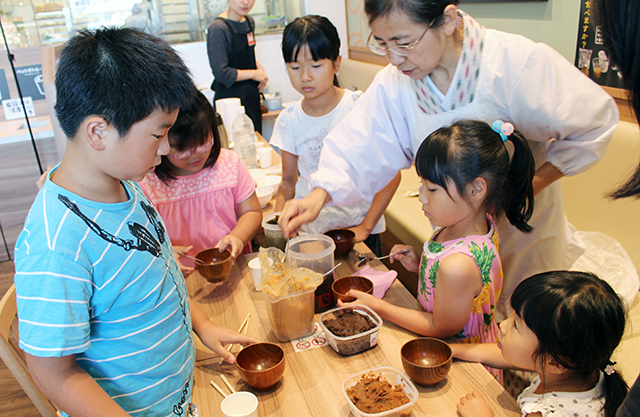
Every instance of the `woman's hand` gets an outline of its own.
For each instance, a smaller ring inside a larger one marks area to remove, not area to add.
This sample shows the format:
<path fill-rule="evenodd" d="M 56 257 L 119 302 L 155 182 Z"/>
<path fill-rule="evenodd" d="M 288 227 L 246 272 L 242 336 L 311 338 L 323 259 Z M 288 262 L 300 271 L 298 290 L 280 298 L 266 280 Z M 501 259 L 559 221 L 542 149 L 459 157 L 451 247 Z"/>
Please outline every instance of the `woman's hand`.
<path fill-rule="evenodd" d="M 285 238 L 293 236 L 299 231 L 301 226 L 311 222 L 317 218 L 321 210 L 330 199 L 329 194 L 324 190 L 316 187 L 308 196 L 302 199 L 287 201 L 279 218 L 278 223 L 283 232 Z"/>
<path fill-rule="evenodd" d="M 241 239 L 231 234 L 228 234 L 221 239 L 216 246 L 223 253 L 225 249 L 229 248 L 231 252 L 232 256 L 234 260 L 241 254 L 244 248 L 244 244 Z"/>
<path fill-rule="evenodd" d="M 460 402 L 457 406 L 457 410 L 462 417 L 493 417 L 494 413 L 493 411 L 486 402 L 481 393 L 475 390 L 470 394 L 468 394 L 460 399 Z"/>
<path fill-rule="evenodd" d="M 396 260 L 401 262 L 402 264 L 408 271 L 417 273 L 419 270 L 420 262 L 420 258 L 416 252 L 413 247 L 406 245 L 394 245 L 390 252 L 390 263 L 392 263 Z"/>
<path fill-rule="evenodd" d="M 173 246 L 174 256 L 177 263 L 185 278 L 196 270 L 192 267 L 183 265 L 180 260 L 181 256 L 178 252 L 188 253 L 194 246 Z"/>

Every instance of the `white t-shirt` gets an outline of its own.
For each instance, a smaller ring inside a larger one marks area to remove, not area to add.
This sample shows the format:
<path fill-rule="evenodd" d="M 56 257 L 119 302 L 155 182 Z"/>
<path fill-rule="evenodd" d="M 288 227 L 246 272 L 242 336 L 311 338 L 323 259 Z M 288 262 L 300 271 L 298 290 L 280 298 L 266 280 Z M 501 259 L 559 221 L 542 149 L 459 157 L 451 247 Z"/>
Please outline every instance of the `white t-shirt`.
<path fill-rule="evenodd" d="M 305 197 L 310 193 L 309 182 L 310 175 L 317 171 L 325 136 L 348 114 L 362 96 L 362 92 L 345 90 L 344 95 L 336 107 L 330 112 L 325 115 L 318 117 L 307 115 L 302 108 L 302 100 L 296 102 L 291 106 L 282 111 L 275 124 L 270 144 L 294 155 L 298 155 L 298 168 L 299 178 L 296 184 L 295 198 L 300 199 Z M 357 226 L 362 222 L 370 207 L 370 201 L 361 201 L 353 205 L 345 206 L 326 206 L 315 221 L 302 227 L 302 231 L 308 233 L 323 233 L 329 229 Z M 371 233 L 383 233 L 386 228 L 383 216 Z"/>

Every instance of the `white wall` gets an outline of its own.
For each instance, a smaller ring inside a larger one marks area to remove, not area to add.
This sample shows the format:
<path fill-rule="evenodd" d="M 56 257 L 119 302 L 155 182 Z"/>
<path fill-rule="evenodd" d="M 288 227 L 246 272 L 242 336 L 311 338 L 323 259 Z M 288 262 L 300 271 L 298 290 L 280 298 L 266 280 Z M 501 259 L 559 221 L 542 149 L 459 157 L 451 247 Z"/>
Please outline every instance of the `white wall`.
<path fill-rule="evenodd" d="M 550 0 L 545 2 L 466 4 L 462 3 L 459 7 L 473 17 L 480 23 L 486 27 L 522 35 L 535 41 L 546 43 L 555 49 L 572 63 L 574 61 L 580 15 L 580 0 Z"/>

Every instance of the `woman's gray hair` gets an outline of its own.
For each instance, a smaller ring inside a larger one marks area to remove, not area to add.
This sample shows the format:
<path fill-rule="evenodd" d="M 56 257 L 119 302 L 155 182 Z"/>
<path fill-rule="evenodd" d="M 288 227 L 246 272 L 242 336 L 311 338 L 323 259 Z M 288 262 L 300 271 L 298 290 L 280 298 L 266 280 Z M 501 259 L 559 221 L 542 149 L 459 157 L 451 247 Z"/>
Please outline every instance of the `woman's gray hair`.
<path fill-rule="evenodd" d="M 401 11 L 408 16 L 415 22 L 420 24 L 431 25 L 435 27 L 439 26 L 442 22 L 443 18 L 443 13 L 446 7 L 451 4 L 458 5 L 460 0 L 365 0 L 365 12 L 368 18 L 369 24 L 382 17 L 387 16 L 395 10 Z"/>

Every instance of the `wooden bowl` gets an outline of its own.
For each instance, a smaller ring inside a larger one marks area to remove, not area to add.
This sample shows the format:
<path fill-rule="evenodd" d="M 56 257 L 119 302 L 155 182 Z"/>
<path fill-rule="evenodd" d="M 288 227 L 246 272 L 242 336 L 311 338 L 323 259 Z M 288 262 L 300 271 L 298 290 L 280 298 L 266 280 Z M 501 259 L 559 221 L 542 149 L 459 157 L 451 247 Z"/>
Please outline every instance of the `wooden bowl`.
<path fill-rule="evenodd" d="M 326 232 L 324 234 L 332 238 L 336 246 L 335 252 L 334 253 L 335 257 L 342 258 L 347 257 L 350 253 L 354 246 L 356 242 L 355 234 L 353 231 L 346 229 L 334 229 Z"/>
<path fill-rule="evenodd" d="M 236 361 L 236 365 L 243 381 L 255 389 L 261 391 L 265 391 L 275 386 L 282 376 L 285 368 L 285 359 L 284 352 L 280 346 L 276 344 L 265 342 L 250 345 L 244 348 L 237 354 Z"/>
<path fill-rule="evenodd" d="M 373 292 L 373 282 L 366 277 L 358 276 L 348 276 L 337 279 L 332 285 L 332 291 L 335 301 L 341 300 L 344 302 L 351 302 L 355 301 L 355 298 L 346 295 L 349 290 L 354 289 L 370 294 Z"/>
<path fill-rule="evenodd" d="M 435 385 L 444 379 L 448 373 L 450 369 L 452 361 L 452 351 L 449 345 L 440 339 L 427 337 L 414 339 L 405 343 L 401 349 L 402 364 L 406 374 L 414 381 L 421 385 Z"/>
<path fill-rule="evenodd" d="M 195 257 L 210 265 L 202 265 L 195 261 L 196 270 L 211 283 L 221 282 L 227 277 L 231 269 L 233 261 L 230 250 L 226 248 L 224 252 L 222 252 L 217 248 L 212 248 L 201 251 Z"/>

